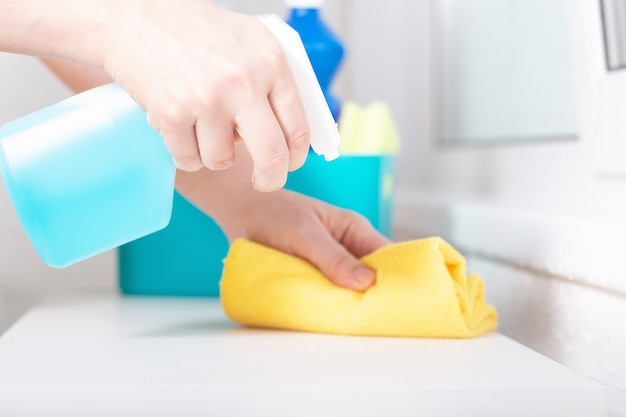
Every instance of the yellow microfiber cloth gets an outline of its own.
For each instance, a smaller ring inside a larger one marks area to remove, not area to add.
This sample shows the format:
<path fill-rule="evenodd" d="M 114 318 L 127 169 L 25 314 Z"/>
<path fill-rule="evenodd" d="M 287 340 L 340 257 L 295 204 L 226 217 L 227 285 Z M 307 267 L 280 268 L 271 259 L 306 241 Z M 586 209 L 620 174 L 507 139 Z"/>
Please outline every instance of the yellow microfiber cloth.
<path fill-rule="evenodd" d="M 377 271 L 377 283 L 364 293 L 341 288 L 333 284 L 316 268 L 300 258 L 242 239 L 234 242 L 225 260 L 221 286 L 221 300 L 226 313 L 233 321 L 252 326 L 338 334 L 385 336 L 466 338 L 480 335 L 496 328 L 497 311 L 485 302 L 483 281 L 476 275 L 466 276 L 464 258 L 441 238 L 431 238 L 391 244 L 363 257 L 362 261 Z"/>

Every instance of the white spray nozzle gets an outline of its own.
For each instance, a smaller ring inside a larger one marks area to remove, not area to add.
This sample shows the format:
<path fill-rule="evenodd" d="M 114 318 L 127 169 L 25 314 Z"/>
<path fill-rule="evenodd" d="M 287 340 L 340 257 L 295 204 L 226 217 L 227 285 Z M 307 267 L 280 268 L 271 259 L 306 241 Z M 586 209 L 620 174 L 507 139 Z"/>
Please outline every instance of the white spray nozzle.
<path fill-rule="evenodd" d="M 309 8 L 314 9 L 322 7 L 324 4 L 324 0 L 286 0 L 285 5 L 290 8 Z"/>
<path fill-rule="evenodd" d="M 340 157 L 338 151 L 340 140 L 338 129 L 324 96 L 298 32 L 276 15 L 266 15 L 258 17 L 274 35 L 283 48 L 298 88 L 308 122 L 311 136 L 311 145 L 316 154 L 324 155 L 326 162 Z"/>

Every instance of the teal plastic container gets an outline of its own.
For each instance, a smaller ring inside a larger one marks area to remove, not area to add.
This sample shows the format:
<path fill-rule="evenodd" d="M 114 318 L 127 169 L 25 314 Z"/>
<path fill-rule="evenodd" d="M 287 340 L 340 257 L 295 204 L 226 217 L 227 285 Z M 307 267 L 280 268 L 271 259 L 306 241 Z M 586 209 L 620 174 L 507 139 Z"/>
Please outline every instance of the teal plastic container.
<path fill-rule="evenodd" d="M 375 228 L 385 235 L 391 238 L 392 228 L 392 203 L 394 192 L 394 156 L 390 155 L 381 156 L 377 155 L 346 155 L 327 163 L 321 158 L 311 154 L 302 168 L 290 174 L 286 187 L 293 190 L 343 208 L 353 210 L 365 216 Z"/>
<path fill-rule="evenodd" d="M 228 241 L 218 225 L 208 216 L 194 206 L 175 191 L 171 219 L 168 226 L 157 232 L 125 244 L 119 248 L 119 283 L 122 293 L 131 295 L 174 296 L 219 296 L 218 283 L 221 275 L 222 261 L 228 250 Z"/>
<path fill-rule="evenodd" d="M 119 275 L 121 291 L 126 294 L 164 296 L 219 296 L 219 282 L 222 272 L 222 261 L 228 250 L 228 242 L 215 222 L 176 193 L 170 225 L 162 230 L 119 247 Z M 287 188 L 362 214 L 380 231 L 391 238 L 392 226 L 392 203 L 394 192 L 394 166 L 395 158 L 391 156 L 344 156 L 327 163 L 323 158 L 311 153 L 303 167 L 289 174 Z"/>
<path fill-rule="evenodd" d="M 171 215 L 174 186 L 175 167 L 160 135 L 148 125 L 145 114 L 119 85 L 110 84 L 87 91 L 0 127 L 0 171 L 11 200 L 24 229 L 42 260 L 53 267 L 63 267 L 161 229 L 167 225 Z"/>

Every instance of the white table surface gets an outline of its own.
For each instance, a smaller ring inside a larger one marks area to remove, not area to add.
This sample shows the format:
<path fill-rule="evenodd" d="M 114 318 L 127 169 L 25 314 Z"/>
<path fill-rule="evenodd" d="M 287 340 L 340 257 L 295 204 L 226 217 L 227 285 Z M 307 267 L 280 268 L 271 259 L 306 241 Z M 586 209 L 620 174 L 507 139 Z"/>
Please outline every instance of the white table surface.
<path fill-rule="evenodd" d="M 497 333 L 470 340 L 450 340 L 352 337 L 244 328 L 225 318 L 218 300 L 204 299 L 132 298 L 113 295 L 84 295 L 50 297 L 19 321 L 0 338 L 0 416 L 274 416 L 526 416 L 604 416 L 606 412 L 606 388 Z"/>

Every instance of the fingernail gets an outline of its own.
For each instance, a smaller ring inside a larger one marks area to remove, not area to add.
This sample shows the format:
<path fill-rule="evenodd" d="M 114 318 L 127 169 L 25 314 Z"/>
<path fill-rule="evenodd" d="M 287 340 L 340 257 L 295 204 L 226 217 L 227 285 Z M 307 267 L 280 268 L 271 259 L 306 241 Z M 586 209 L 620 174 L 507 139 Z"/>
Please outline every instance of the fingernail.
<path fill-rule="evenodd" d="M 361 289 L 366 289 L 370 286 L 374 284 L 376 275 L 375 271 L 372 270 L 366 267 L 363 267 L 356 270 L 353 275 L 353 280 L 357 285 Z"/>
<path fill-rule="evenodd" d="M 284 187 L 286 182 L 286 178 L 281 182 L 277 182 L 275 181 L 271 183 L 263 176 L 259 177 L 255 176 L 253 171 L 252 178 L 252 183 L 253 187 L 258 191 L 266 192 L 270 192 L 278 190 Z"/>

